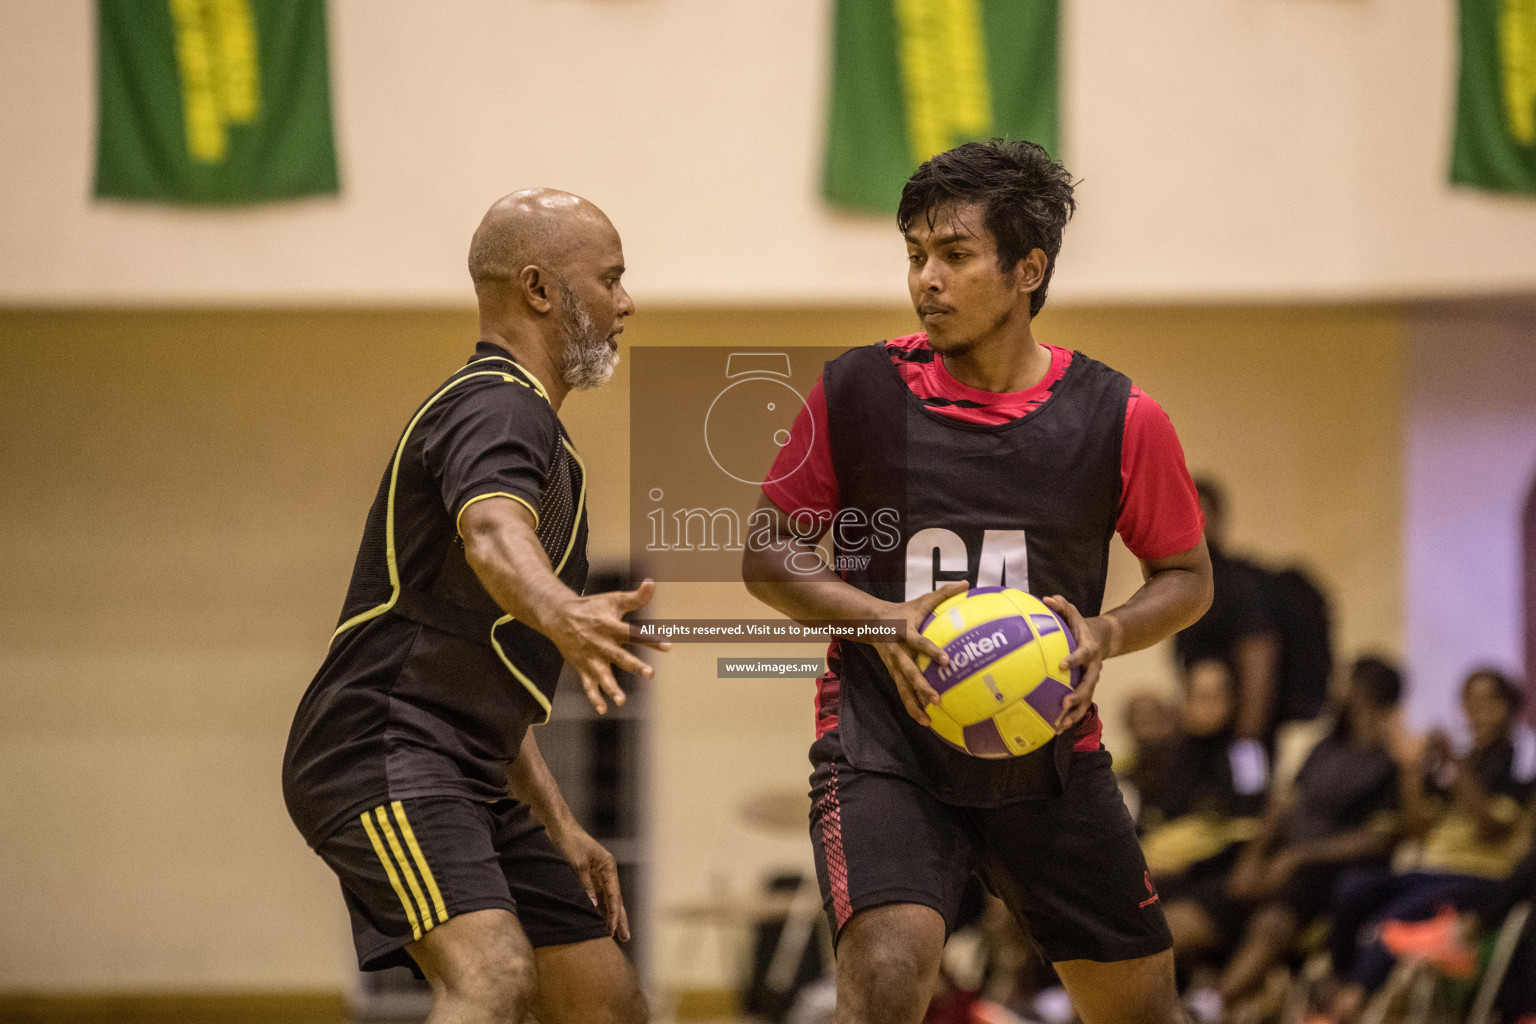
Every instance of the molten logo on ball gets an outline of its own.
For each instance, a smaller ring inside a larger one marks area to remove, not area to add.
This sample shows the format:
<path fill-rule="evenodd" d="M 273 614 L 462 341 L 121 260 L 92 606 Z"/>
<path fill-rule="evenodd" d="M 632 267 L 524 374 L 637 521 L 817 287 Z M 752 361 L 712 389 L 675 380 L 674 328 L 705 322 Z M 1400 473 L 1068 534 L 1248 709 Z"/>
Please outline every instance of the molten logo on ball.
<path fill-rule="evenodd" d="M 939 703 L 926 708 L 933 730 L 946 742 L 972 755 L 989 758 L 1019 757 L 1042 747 L 1055 735 L 1052 725 L 1080 677 L 1080 671 L 1065 672 L 1058 667 L 1076 646 L 1065 624 L 1042 601 L 1020 590 L 998 587 L 975 588 L 938 606 L 921 631 L 950 657 L 946 667 L 920 657 L 918 666 L 939 696 Z"/>

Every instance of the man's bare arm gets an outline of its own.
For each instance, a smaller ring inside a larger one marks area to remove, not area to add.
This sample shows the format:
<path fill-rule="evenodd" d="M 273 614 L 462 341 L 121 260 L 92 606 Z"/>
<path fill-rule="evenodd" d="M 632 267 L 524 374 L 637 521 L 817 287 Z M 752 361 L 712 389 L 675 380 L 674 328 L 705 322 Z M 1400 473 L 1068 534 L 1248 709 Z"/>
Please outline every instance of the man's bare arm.
<path fill-rule="evenodd" d="M 605 696 L 620 705 L 625 699 L 610 666 L 650 679 L 654 670 L 622 645 L 629 642 L 629 628 L 621 616 L 650 602 L 655 585 L 647 579 L 636 590 L 579 596 L 557 578 L 535 533 L 534 515 L 519 501 L 495 496 L 470 505 L 463 512 L 461 525 L 467 561 L 489 594 L 503 610 L 550 639 L 580 677 L 589 700 L 600 714 L 606 711 Z M 671 644 L 655 643 L 646 645 L 667 651 Z"/>
<path fill-rule="evenodd" d="M 508 791 L 511 796 L 528 806 L 535 817 L 552 836 L 579 826 L 541 754 L 531 728 L 526 734 L 516 759 L 508 766 Z"/>
<path fill-rule="evenodd" d="M 1150 647 L 1198 620 L 1210 606 L 1213 592 L 1211 563 L 1203 537 L 1193 548 L 1161 559 L 1141 561 L 1144 584 L 1122 604 L 1096 617 L 1105 621 L 1106 657 L 1114 657 Z"/>
<path fill-rule="evenodd" d="M 629 939 L 627 914 L 623 905 L 616 862 L 612 855 L 586 832 L 575 820 L 544 760 L 531 729 L 526 734 L 518 756 L 508 769 L 508 791 L 511 796 L 527 805 L 581 879 L 589 897 L 604 915 L 611 935 L 621 940 Z"/>
<path fill-rule="evenodd" d="M 929 595 L 919 600 L 926 607 L 912 623 L 918 602 L 897 605 L 879 600 L 848 584 L 823 563 L 814 562 L 814 546 L 819 537 L 800 537 L 790 528 L 789 517 L 764 495 L 757 506 L 772 525 L 767 544 L 749 545 L 743 557 L 743 576 L 750 593 L 787 615 L 800 620 L 832 618 L 908 618 L 908 652 L 895 645 L 874 645 L 891 671 L 910 715 L 927 724 L 921 709 L 938 699 L 911 659 L 912 652 L 937 656 L 937 649 L 915 634 L 915 626 L 937 602 Z M 1211 566 L 1203 538 L 1191 549 L 1168 557 L 1142 562 L 1146 583 L 1121 606 L 1086 621 L 1071 604 L 1058 596 L 1045 597 L 1045 602 L 1068 622 L 1079 648 L 1063 665 L 1083 668 L 1082 680 L 1055 725 L 1059 732 L 1074 726 L 1088 711 L 1103 659 L 1149 647 L 1197 620 L 1209 606 L 1212 593 Z M 951 585 L 934 592 L 941 600 L 963 591 L 963 586 Z M 790 569 L 792 557 L 796 567 L 812 571 L 799 572 Z"/>
<path fill-rule="evenodd" d="M 947 665 L 948 656 L 918 632 L 922 622 L 940 602 L 967 589 L 964 583 L 949 584 L 915 600 L 899 604 L 883 601 L 843 581 L 820 557 L 814 547 L 825 529 L 809 537 L 792 530 L 789 517 L 765 495 L 761 496 L 753 520 L 768 517 L 767 543 L 747 543 L 741 570 L 749 593 L 792 619 L 803 622 L 833 619 L 870 620 L 902 620 L 907 624 L 904 641 L 872 644 L 895 681 L 899 697 L 911 718 L 924 725 L 930 724 L 924 709 L 939 697 L 918 669 L 914 658 L 921 654 Z"/>
<path fill-rule="evenodd" d="M 1164 558 L 1142 561 L 1144 584 L 1121 605 L 1087 620 L 1061 596 L 1047 596 L 1042 600 L 1066 621 L 1078 643 L 1077 650 L 1061 663 L 1063 668 L 1082 668 L 1080 683 L 1063 703 L 1062 713 L 1055 724 L 1058 733 L 1072 727 L 1089 712 L 1104 659 L 1148 648 L 1198 620 L 1210 606 L 1213 591 L 1211 563 L 1203 537 L 1193 548 Z"/>

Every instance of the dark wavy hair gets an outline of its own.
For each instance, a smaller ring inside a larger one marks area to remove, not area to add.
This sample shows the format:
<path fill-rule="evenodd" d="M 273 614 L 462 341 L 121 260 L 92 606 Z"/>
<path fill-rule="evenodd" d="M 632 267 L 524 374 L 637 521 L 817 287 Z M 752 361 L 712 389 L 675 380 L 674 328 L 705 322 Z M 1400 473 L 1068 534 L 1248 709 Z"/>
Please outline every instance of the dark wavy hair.
<path fill-rule="evenodd" d="M 1066 224 L 1075 210 L 1074 184 L 1068 171 L 1036 143 L 995 139 L 988 142 L 971 142 L 939 154 L 920 165 L 903 187 L 896 223 L 904 234 L 920 216 L 932 227 L 941 210 L 957 204 L 978 204 L 983 212 L 983 224 L 996 240 L 999 268 L 1007 274 L 1036 247 L 1046 255 L 1045 275 L 1031 297 L 1030 316 L 1036 315 L 1043 306 Z"/>

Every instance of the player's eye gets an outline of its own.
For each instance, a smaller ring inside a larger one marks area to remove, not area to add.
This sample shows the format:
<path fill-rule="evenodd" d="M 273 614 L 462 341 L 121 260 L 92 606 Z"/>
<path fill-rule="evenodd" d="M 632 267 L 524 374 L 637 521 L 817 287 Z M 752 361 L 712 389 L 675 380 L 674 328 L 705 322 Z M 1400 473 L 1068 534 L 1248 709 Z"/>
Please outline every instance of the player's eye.
<path fill-rule="evenodd" d="M 924 261 L 925 256 L 921 253 L 909 253 L 907 257 L 910 263 L 919 264 Z"/>

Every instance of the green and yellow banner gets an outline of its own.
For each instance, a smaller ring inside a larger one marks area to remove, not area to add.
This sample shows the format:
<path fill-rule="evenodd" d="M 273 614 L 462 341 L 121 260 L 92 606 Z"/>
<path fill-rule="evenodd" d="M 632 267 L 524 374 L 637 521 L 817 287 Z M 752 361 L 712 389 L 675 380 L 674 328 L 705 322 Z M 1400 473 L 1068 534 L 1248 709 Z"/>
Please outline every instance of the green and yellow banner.
<path fill-rule="evenodd" d="M 1461 58 L 1457 111 L 1451 171 L 1451 181 L 1502 192 L 1536 193 L 1536 0 L 1461 0 L 1460 24 Z"/>
<path fill-rule="evenodd" d="M 1058 156 L 1058 0 L 837 0 L 831 101 L 823 193 L 831 205 L 854 210 L 889 213 L 895 210 L 904 181 L 922 160 L 963 142 L 999 136 L 1034 141 Z"/>
<path fill-rule="evenodd" d="M 332 128 L 325 0 L 97 0 L 99 65 L 99 115 L 95 194 L 104 197 L 177 203 L 240 204 L 338 192 L 338 178 Z"/>

